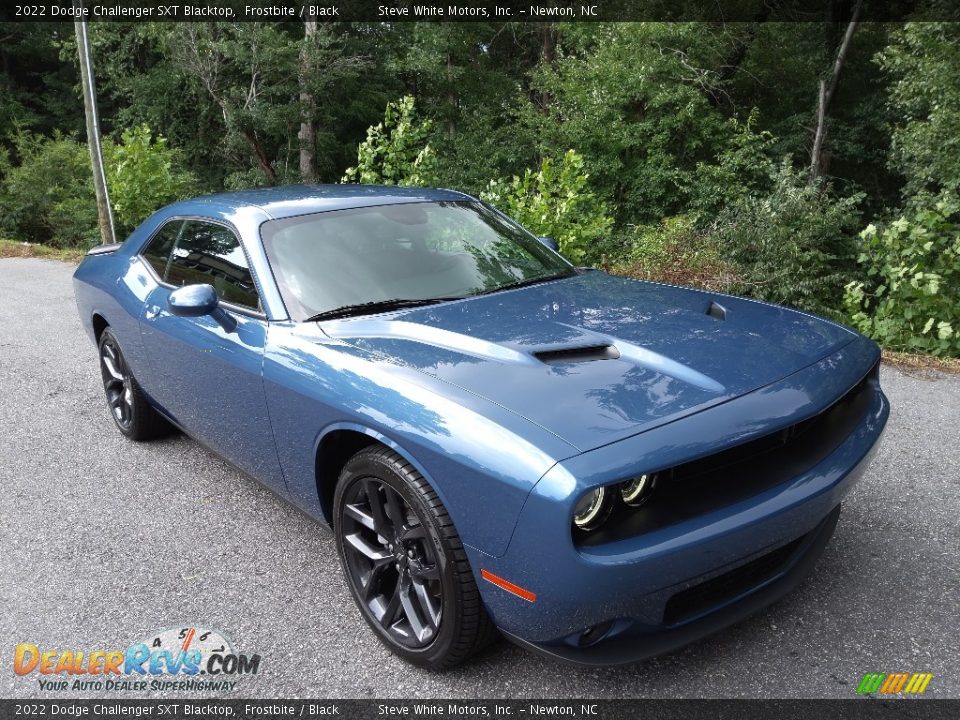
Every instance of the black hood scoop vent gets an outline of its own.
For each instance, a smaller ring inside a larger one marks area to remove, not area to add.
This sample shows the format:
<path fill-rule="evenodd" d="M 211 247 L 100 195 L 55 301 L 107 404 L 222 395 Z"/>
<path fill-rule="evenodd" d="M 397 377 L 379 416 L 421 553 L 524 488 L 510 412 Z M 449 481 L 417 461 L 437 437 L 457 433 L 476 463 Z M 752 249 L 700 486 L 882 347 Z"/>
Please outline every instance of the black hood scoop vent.
<path fill-rule="evenodd" d="M 705 314 L 715 319 L 722 321 L 726 320 L 726 309 L 721 305 L 711 300 L 706 310 Z"/>
<path fill-rule="evenodd" d="M 546 364 L 561 364 L 591 362 L 600 360 L 619 359 L 620 353 L 616 347 L 610 344 L 593 345 L 558 348 L 539 351 L 532 353 L 534 357 Z"/>

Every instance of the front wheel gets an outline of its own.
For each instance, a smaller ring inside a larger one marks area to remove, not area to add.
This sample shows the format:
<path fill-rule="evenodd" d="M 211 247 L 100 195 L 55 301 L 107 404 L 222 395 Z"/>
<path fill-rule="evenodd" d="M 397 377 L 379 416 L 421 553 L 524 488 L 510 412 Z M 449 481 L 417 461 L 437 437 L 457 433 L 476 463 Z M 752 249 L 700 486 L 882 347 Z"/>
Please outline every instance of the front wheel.
<path fill-rule="evenodd" d="M 100 367 L 107 403 L 114 423 L 123 435 L 134 440 L 144 440 L 154 438 L 169 432 L 170 426 L 149 403 L 136 381 L 125 359 L 115 335 L 109 327 L 102 332 L 99 342 Z"/>
<path fill-rule="evenodd" d="M 334 499 L 334 525 L 338 554 L 351 591 L 365 619 L 389 649 L 407 661 L 432 670 L 443 670 L 459 664 L 487 645 L 497 634 L 484 608 L 461 541 L 444 506 L 424 478 L 401 457 L 384 446 L 364 449 L 348 461 L 340 476 Z"/>

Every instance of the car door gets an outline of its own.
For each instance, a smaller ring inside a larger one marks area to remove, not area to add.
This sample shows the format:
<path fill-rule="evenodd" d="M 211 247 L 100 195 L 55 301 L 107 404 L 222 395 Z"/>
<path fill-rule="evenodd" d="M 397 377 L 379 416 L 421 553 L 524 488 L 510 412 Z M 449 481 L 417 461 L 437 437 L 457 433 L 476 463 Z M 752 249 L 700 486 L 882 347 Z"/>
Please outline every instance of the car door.
<path fill-rule="evenodd" d="M 152 372 L 151 396 L 173 419 L 198 440 L 280 493 L 286 494 L 266 407 L 262 376 L 263 354 L 269 327 L 247 257 L 235 231 L 225 224 L 195 219 L 173 219 L 160 228 L 141 253 L 142 260 L 152 269 L 157 286 L 148 294 L 140 320 L 141 338 Z M 211 284 L 217 291 L 222 308 L 236 320 L 236 328 L 228 331 L 211 316 L 177 317 L 170 312 L 167 299 L 175 288 L 193 284 Z"/>

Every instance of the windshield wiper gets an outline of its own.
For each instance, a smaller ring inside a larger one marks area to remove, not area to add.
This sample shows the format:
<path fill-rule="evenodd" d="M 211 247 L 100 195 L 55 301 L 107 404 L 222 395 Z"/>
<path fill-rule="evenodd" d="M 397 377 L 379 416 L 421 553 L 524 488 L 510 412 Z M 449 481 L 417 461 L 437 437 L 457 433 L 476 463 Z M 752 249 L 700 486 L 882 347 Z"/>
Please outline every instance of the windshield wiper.
<path fill-rule="evenodd" d="M 571 277 L 576 273 L 562 273 L 560 274 L 537 277 L 518 281 L 486 290 L 479 294 L 489 294 L 507 290 L 515 289 L 545 282 Z"/>
<path fill-rule="evenodd" d="M 378 313 L 397 309 L 417 307 L 431 305 L 450 301 L 464 299 L 460 297 L 435 297 L 437 298 L 414 299 L 398 298 L 366 302 L 357 304 L 347 305 L 318 313 L 305 319 L 304 322 L 310 322 Z"/>

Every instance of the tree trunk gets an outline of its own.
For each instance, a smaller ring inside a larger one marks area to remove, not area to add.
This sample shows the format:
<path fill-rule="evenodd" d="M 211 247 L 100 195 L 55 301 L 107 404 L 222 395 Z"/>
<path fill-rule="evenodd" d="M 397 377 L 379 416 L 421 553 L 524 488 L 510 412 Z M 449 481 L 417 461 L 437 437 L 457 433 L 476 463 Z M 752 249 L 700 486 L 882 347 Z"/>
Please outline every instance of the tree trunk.
<path fill-rule="evenodd" d="M 447 90 L 447 101 L 449 105 L 448 128 L 448 136 L 451 141 L 456 137 L 457 129 L 457 122 L 456 124 L 458 99 L 453 80 L 453 68 L 454 68 L 452 51 L 448 51 L 446 58 Z"/>
<path fill-rule="evenodd" d="M 828 131 L 827 124 L 827 116 L 830 104 L 835 92 L 841 72 L 845 62 L 854 33 L 858 25 L 858 21 L 862 0 L 858 0 L 838 51 L 837 56 L 829 79 L 820 79 L 817 109 L 817 123 L 811 155 L 810 172 L 811 183 L 824 174 L 824 148 Z"/>
<path fill-rule="evenodd" d="M 556 31 L 554 23 L 544 23 L 541 27 L 541 45 L 540 60 L 543 65 L 552 65 L 555 59 L 556 47 Z M 545 90 L 539 94 L 539 99 L 540 111 L 545 114 L 549 113 L 550 108 L 553 100 L 552 94 Z"/>
<path fill-rule="evenodd" d="M 112 211 L 109 200 L 104 169 L 97 111 L 93 69 L 85 22 L 79 19 L 74 21 L 78 48 L 85 114 L 86 128 L 98 213 L 98 221 L 102 244 L 115 243 L 115 235 Z M 74 0 L 74 7 L 79 10 L 82 6 L 81 0 Z"/>
<path fill-rule="evenodd" d="M 300 53 L 299 77 L 300 91 L 301 119 L 299 134 L 299 164 L 302 183 L 309 184 L 317 182 L 318 177 L 316 162 L 316 103 L 313 94 L 309 89 L 310 75 L 314 70 L 312 65 L 311 48 L 314 37 L 317 31 L 317 20 L 304 20 L 305 32 L 304 43 Z"/>
<path fill-rule="evenodd" d="M 269 159 L 264 148 L 253 132 L 244 129 L 238 132 L 247 143 L 257 163 L 260 168 L 268 178 L 272 184 L 276 185 L 278 180 L 276 172 Z"/>

